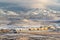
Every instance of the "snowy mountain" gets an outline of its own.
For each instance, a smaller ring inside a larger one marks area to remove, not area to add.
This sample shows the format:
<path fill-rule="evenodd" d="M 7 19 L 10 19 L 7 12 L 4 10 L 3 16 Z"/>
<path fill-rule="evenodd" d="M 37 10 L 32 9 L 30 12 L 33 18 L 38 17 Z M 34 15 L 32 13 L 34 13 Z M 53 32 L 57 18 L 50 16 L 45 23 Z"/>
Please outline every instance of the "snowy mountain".
<path fill-rule="evenodd" d="M 27 12 L 26 14 L 25 12 L 24 16 L 27 18 L 28 15 L 29 19 L 34 19 L 37 20 L 35 19 L 40 20 L 59 20 L 60 18 L 59 19 L 58 14 L 60 16 L 58 12 L 53 10 L 47 9 L 41 9 L 37 8 L 36 9 L 32 9 L 32 10 Z"/>
<path fill-rule="evenodd" d="M 1 16 L 6 15 L 18 15 L 16 12 L 4 10 L 0 9 L 0 15 L 3 15 Z"/>
<path fill-rule="evenodd" d="M 26 11 L 18 11 L 20 12 L 11 11 L 0 9 L 0 16 L 2 19 L 0 19 L 0 21 L 2 21 L 2 25 L 4 22 L 4 24 L 8 25 L 12 25 L 23 26 L 21 25 L 26 26 L 28 25 L 29 27 L 29 25 L 32 26 L 36 25 L 34 26 L 41 25 L 46 25 L 44 24 L 48 25 L 52 23 L 49 22 L 53 21 L 51 22 L 58 20 L 60 20 L 60 12 L 59 11 L 55 11 L 50 9 L 46 9 L 36 8 L 37 9 L 32 8 L 34 9 L 29 9 L 29 10 L 25 12 Z M 5 21 L 3 22 L 3 18 Z M 6 22 L 7 22 L 7 23 L 6 24 Z M 1 23 L 1 22 L 0 22 L 0 23 Z"/>

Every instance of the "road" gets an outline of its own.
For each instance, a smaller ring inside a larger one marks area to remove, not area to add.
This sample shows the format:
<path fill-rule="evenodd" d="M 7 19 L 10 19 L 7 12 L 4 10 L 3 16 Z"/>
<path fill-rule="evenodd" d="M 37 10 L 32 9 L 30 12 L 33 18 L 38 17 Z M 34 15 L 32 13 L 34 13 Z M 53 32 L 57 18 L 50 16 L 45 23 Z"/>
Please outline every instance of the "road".
<path fill-rule="evenodd" d="M 18 40 L 16 39 L 25 40 L 25 39 L 28 40 L 59 40 L 60 39 L 60 35 L 59 34 L 53 35 L 54 34 L 50 35 L 40 35 L 34 34 L 22 33 L 14 33 L 16 34 L 12 33 L 8 34 L 9 33 L 0 35 L 0 38 L 3 40 L 4 39 L 8 40 L 11 39 L 15 40 L 14 39 Z"/>

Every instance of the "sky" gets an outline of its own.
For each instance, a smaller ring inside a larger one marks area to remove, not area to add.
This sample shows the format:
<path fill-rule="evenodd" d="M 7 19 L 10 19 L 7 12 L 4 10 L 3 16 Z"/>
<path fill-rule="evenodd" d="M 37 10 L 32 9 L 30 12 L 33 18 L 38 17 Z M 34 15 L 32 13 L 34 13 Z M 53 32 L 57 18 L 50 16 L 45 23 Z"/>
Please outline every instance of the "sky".
<path fill-rule="evenodd" d="M 0 2 L 13 3 L 18 5 L 19 6 L 29 7 L 34 8 L 46 8 L 46 6 L 52 6 L 52 5 L 56 6 L 60 6 L 60 1 L 58 0 L 0 0 Z"/>

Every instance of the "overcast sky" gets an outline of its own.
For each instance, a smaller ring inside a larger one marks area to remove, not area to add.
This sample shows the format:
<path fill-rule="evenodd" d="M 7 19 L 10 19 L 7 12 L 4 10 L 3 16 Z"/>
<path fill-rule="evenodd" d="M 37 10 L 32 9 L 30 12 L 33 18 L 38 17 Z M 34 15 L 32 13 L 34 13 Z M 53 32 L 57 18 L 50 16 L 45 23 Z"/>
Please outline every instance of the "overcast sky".
<path fill-rule="evenodd" d="M 0 2 L 3 2 L 14 3 L 20 6 L 30 7 L 35 8 L 46 8 L 46 6 L 51 6 L 49 5 L 53 6 L 52 5 L 60 6 L 60 0 L 0 0 Z"/>

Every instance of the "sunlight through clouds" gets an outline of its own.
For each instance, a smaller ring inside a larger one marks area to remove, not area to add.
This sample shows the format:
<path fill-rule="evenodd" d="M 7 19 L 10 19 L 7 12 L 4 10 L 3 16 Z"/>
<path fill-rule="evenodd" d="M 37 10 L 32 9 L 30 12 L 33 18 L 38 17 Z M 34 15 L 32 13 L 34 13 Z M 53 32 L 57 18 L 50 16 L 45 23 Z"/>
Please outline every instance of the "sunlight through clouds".
<path fill-rule="evenodd" d="M 22 6 L 34 8 L 46 8 L 46 6 L 51 5 L 59 5 L 57 4 L 58 0 L 0 0 L 0 2 L 5 2 L 14 3 L 20 6 Z"/>

